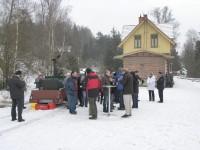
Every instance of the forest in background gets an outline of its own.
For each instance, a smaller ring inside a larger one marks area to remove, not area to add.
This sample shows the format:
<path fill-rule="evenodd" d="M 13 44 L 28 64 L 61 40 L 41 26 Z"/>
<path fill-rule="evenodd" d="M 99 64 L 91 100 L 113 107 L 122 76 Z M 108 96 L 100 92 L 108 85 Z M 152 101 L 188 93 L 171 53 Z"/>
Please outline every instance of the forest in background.
<path fill-rule="evenodd" d="M 88 27 L 81 26 L 75 23 L 69 16 L 70 12 L 72 8 L 69 6 L 64 7 L 61 0 L 0 0 L 0 67 L 1 87 L 7 84 L 8 78 L 12 75 L 15 70 L 22 69 L 26 72 L 32 72 L 36 73 L 41 72 L 47 75 L 53 74 L 53 59 L 57 59 L 57 64 L 59 67 L 60 73 L 64 73 L 68 70 L 78 70 L 85 67 L 93 65 L 101 69 L 109 68 L 115 70 L 122 65 L 122 61 L 120 60 L 113 59 L 114 56 L 122 54 L 122 50 L 117 47 L 121 40 L 120 32 L 113 28 L 110 33 L 105 34 L 98 32 L 95 36 Z M 173 61 L 173 71 L 177 71 L 184 67 L 188 70 L 188 75 L 191 77 L 200 77 L 199 65 L 200 65 L 200 46 L 198 32 L 191 29 L 188 32 L 186 41 L 182 53 L 178 54 L 175 46 L 172 52 L 175 57 Z M 175 40 L 178 38 L 178 30 L 179 24 L 173 16 L 172 11 L 166 5 L 165 7 L 152 9 L 150 16 L 151 15 L 157 23 L 168 23 L 173 24 Z"/>
<path fill-rule="evenodd" d="M 78 25 L 69 18 L 70 7 L 62 7 L 62 0 L 40 0 L 36 2 L 32 0 L 1 0 L 0 7 L 1 7 L 0 16 L 0 65 L 2 81 L 6 83 L 8 79 L 13 73 L 15 70 L 22 69 L 25 71 L 40 72 L 50 76 L 53 72 L 53 59 L 57 59 L 57 66 L 59 66 L 60 73 L 65 73 L 66 70 L 78 70 L 79 68 L 93 65 L 99 67 L 115 69 L 122 64 L 120 60 L 114 60 L 113 56 L 123 53 L 117 47 L 121 40 L 120 33 L 113 28 L 109 34 L 105 35 L 100 32 L 94 36 L 89 28 Z"/>

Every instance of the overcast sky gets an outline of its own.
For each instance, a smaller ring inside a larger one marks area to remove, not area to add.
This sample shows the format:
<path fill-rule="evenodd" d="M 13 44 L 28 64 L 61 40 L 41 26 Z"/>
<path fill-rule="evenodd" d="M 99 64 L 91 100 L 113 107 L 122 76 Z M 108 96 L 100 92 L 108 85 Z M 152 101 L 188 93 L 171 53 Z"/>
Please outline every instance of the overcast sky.
<path fill-rule="evenodd" d="M 161 7 L 168 6 L 172 11 L 174 16 L 180 24 L 180 33 L 179 42 L 183 43 L 185 39 L 185 34 L 187 30 L 192 28 L 200 32 L 200 0 L 64 0 L 66 4 L 71 5 L 73 10 L 70 13 L 71 19 L 78 24 L 89 27 L 95 35 L 99 31 L 105 34 L 110 33 L 111 29 L 114 27 L 121 32 L 123 25 L 132 25 L 138 23 L 138 17 L 142 14 L 149 14 L 150 10 L 156 7 Z"/>

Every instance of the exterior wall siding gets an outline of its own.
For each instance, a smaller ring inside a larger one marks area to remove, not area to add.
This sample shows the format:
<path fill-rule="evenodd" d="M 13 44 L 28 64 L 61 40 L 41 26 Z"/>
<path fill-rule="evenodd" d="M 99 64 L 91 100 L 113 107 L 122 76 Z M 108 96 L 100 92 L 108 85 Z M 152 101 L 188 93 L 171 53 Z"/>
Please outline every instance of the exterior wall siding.
<path fill-rule="evenodd" d="M 129 53 L 140 50 L 146 50 L 158 53 L 169 54 L 171 53 L 171 43 L 165 38 L 157 31 L 147 22 L 144 22 L 135 32 L 131 34 L 129 38 L 123 45 L 123 52 L 124 54 Z M 151 48 L 151 34 L 158 34 L 158 47 L 156 48 Z M 141 48 L 135 48 L 134 45 L 134 36 L 136 35 L 141 35 Z"/>
<path fill-rule="evenodd" d="M 139 71 L 139 75 L 143 78 L 146 79 L 148 75 L 152 72 L 157 76 L 159 71 L 166 73 L 167 69 L 167 63 L 166 59 L 160 56 L 158 56 L 150 54 L 143 54 L 139 53 L 141 54 L 135 55 L 124 57 L 123 61 L 124 67 L 129 69 L 130 71 L 134 71 L 138 70 Z"/>

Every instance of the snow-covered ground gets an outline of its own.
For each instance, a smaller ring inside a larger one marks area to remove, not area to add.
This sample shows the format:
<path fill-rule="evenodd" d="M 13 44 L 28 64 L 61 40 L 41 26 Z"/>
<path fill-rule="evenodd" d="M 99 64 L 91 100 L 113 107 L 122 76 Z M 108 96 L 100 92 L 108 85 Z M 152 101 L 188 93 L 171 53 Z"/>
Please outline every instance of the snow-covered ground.
<path fill-rule="evenodd" d="M 59 107 L 55 110 L 43 111 L 35 111 L 28 109 L 26 109 L 23 115 L 26 120 L 24 123 L 12 122 L 10 120 L 10 108 L 0 108 L 0 150 L 81 150 L 146 150 L 200 150 L 200 83 L 195 83 L 190 80 L 175 78 L 175 88 L 169 88 L 164 90 L 164 103 L 150 102 L 148 100 L 148 94 L 145 87 L 140 88 L 140 95 L 139 110 L 133 110 L 133 117 L 124 119 L 120 117 L 125 112 L 116 110 L 109 116 L 108 116 L 102 112 L 102 106 L 98 104 L 98 120 L 88 120 L 88 109 L 78 107 L 78 115 L 70 115 L 64 106 Z M 158 100 L 157 90 L 156 92 L 156 100 Z"/>

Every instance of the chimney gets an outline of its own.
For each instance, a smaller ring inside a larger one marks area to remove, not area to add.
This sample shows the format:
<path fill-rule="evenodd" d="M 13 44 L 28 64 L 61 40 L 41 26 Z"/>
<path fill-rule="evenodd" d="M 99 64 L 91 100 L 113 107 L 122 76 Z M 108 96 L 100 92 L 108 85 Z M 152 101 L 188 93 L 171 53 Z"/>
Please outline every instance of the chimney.
<path fill-rule="evenodd" d="M 148 19 L 148 17 L 146 13 L 144 16 L 143 14 L 143 18 L 140 14 L 139 20 L 139 24 L 144 21 Z"/>

